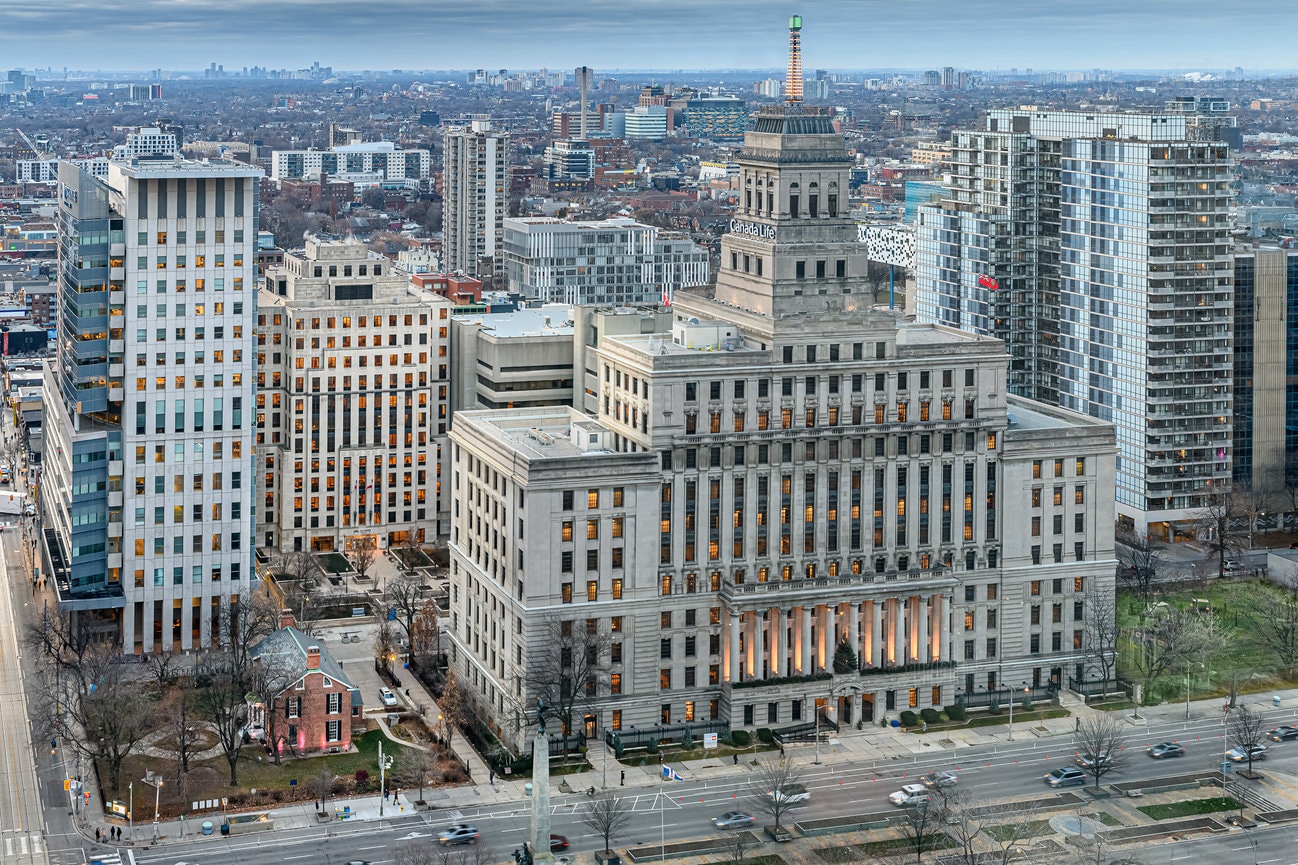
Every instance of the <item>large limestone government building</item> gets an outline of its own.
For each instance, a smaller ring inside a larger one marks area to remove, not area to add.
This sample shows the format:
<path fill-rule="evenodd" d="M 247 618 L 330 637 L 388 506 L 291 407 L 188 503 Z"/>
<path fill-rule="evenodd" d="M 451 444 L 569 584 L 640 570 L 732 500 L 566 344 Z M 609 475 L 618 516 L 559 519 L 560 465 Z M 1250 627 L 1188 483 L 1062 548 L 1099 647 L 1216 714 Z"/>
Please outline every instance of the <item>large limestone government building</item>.
<path fill-rule="evenodd" d="M 511 747 L 527 736 L 523 721 L 552 670 L 571 671 L 573 734 L 673 738 L 735 728 L 878 722 L 903 710 L 1005 699 L 1008 691 L 1066 685 L 1069 677 L 1097 677 L 1084 621 L 1093 598 L 1113 595 L 1115 438 L 1108 423 L 1006 395 L 1007 356 L 1002 341 L 914 321 L 869 304 L 864 251 L 846 207 L 850 158 L 826 111 L 794 104 L 762 110 L 740 156 L 741 207 L 722 243 L 721 271 L 714 287 L 677 292 L 669 330 L 619 335 L 588 325 L 577 337 L 593 346 L 583 361 L 597 385 L 594 417 L 567 407 L 457 412 L 451 434 L 452 661 L 481 712 Z"/>

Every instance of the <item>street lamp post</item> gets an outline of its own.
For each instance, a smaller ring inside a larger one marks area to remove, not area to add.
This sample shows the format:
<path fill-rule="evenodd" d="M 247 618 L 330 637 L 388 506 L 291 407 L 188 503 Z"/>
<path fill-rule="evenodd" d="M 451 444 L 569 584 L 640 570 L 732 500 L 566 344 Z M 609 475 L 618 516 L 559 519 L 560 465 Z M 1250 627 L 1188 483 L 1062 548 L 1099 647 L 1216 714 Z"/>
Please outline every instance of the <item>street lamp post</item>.
<path fill-rule="evenodd" d="M 159 811 L 160 791 L 163 784 L 163 778 L 157 777 L 155 784 L 155 813 L 153 821 L 153 842 L 157 843 L 159 835 Z"/>
<path fill-rule="evenodd" d="M 1008 738 L 1011 742 L 1013 739 L 1013 722 L 1014 696 L 1018 691 L 1018 689 L 1006 689 L 1009 696 L 1009 727 Z M 1025 682 L 1021 687 L 1023 692 L 1027 693 L 1029 689 Z"/>

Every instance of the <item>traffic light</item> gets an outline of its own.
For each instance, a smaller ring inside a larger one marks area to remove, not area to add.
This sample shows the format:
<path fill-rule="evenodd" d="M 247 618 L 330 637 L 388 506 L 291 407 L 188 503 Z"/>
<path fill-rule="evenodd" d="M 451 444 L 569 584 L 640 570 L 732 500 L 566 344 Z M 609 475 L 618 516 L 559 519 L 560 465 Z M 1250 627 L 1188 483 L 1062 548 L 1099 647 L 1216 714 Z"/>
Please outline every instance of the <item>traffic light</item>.
<path fill-rule="evenodd" d="M 91 799 L 91 795 L 90 791 L 85 791 L 83 795 L 83 800 L 85 805 L 89 806 Z"/>

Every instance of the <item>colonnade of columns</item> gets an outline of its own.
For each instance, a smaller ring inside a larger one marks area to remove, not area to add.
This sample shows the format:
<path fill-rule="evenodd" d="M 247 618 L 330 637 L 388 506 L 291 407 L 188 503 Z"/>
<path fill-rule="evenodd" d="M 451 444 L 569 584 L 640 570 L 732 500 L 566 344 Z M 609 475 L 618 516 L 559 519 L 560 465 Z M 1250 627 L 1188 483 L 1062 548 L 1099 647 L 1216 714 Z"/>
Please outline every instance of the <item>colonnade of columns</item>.
<path fill-rule="evenodd" d="M 723 669 L 726 681 L 805 676 L 832 669 L 837 644 L 846 641 L 854 649 L 859 667 L 888 667 L 948 660 L 949 631 L 948 602 L 943 594 L 930 593 L 831 603 L 774 604 L 743 610 L 727 610 Z"/>

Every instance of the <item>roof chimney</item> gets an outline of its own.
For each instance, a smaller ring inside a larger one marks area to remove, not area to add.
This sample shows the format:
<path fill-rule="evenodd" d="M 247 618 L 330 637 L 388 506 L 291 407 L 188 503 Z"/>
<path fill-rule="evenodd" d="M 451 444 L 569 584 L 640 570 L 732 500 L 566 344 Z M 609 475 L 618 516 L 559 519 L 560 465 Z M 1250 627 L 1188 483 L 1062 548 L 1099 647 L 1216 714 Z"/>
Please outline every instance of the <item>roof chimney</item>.
<path fill-rule="evenodd" d="M 293 612 L 290 608 L 284 608 L 280 610 L 279 619 L 279 628 L 295 627 L 295 616 Z"/>
<path fill-rule="evenodd" d="M 317 646 L 309 646 L 306 651 L 306 668 L 309 670 L 316 670 L 320 669 L 321 655 L 321 649 Z"/>

